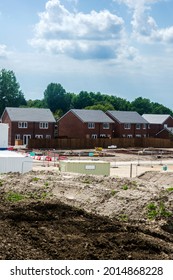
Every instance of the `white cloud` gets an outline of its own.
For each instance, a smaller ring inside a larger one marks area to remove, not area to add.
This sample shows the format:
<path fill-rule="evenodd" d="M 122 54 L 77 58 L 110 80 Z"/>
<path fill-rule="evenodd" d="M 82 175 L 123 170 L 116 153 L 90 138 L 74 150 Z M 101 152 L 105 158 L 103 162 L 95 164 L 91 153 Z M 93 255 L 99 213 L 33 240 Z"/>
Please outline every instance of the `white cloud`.
<path fill-rule="evenodd" d="M 173 26 L 172 26 L 165 28 L 159 29 L 157 24 L 153 17 L 148 13 L 152 10 L 152 4 L 165 1 L 166 0 L 112 0 L 115 2 L 122 3 L 128 6 L 132 11 L 132 13 L 133 11 L 131 24 L 133 29 L 133 35 L 137 40 L 142 41 L 148 43 L 158 42 L 163 43 L 172 43 L 173 41 Z"/>
<path fill-rule="evenodd" d="M 94 58 L 98 59 L 111 58 L 115 58 L 119 53 L 125 39 L 124 26 L 124 22 L 122 18 L 106 10 L 100 11 L 101 12 L 92 11 L 87 14 L 80 12 L 70 12 L 63 6 L 59 0 L 49 0 L 46 4 L 45 11 L 39 14 L 40 21 L 35 28 L 35 36 L 30 42 L 31 45 L 42 50 L 58 54 L 66 54 L 72 57 L 80 59 Z"/>
<path fill-rule="evenodd" d="M 7 46 L 5 45 L 0 45 L 0 59 L 2 59 L 7 58 L 7 57 L 9 53 L 8 49 L 7 51 Z"/>

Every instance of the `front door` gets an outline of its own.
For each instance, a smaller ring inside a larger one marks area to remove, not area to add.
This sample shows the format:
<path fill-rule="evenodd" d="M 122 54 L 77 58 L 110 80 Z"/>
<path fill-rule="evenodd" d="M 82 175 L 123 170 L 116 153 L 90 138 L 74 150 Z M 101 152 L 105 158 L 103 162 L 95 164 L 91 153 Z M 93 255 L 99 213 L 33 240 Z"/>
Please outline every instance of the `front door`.
<path fill-rule="evenodd" d="M 23 145 L 28 145 L 28 140 L 31 139 L 31 135 L 27 134 L 25 135 L 23 135 Z"/>

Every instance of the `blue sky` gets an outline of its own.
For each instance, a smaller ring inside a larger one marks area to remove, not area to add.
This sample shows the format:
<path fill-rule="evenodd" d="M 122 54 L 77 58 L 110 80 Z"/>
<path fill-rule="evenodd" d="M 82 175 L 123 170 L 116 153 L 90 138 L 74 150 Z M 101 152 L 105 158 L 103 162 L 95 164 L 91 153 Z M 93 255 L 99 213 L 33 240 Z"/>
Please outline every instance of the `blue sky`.
<path fill-rule="evenodd" d="M 26 99 L 42 99 L 44 91 L 50 82 L 59 83 L 68 91 L 78 93 L 83 90 L 115 95 L 131 101 L 140 96 L 162 104 L 173 110 L 173 100 L 172 96 L 173 84 L 172 72 L 173 68 L 173 1 L 169 0 L 31 0 L 27 1 L 19 0 L 0 0 L 0 69 L 13 70 L 20 85 Z"/>

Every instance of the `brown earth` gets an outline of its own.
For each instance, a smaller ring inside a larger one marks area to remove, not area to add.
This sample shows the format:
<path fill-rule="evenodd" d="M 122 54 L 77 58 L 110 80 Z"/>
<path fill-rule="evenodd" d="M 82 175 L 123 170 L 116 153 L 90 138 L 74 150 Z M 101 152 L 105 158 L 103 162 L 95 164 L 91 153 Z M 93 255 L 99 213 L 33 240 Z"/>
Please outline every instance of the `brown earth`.
<path fill-rule="evenodd" d="M 164 179 L 161 184 L 158 179 L 154 181 L 153 178 L 157 176 L 157 172 L 150 172 L 145 174 L 139 178 L 132 179 L 115 177 L 79 175 L 75 174 L 64 174 L 51 170 L 46 171 L 33 171 L 26 174 L 0 174 L 0 181 L 0 260 L 27 259 L 89 259 L 150 259 L 173 259 L 173 192 L 172 188 L 173 184 L 172 173 L 168 172 L 164 173 Z"/>

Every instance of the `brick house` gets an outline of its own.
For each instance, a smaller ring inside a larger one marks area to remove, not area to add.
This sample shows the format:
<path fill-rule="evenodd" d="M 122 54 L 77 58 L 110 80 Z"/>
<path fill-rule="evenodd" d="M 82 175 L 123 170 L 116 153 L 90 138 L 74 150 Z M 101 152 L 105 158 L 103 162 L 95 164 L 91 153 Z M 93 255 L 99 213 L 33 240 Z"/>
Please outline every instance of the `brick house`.
<path fill-rule="evenodd" d="M 106 115 L 103 111 L 99 110 L 93 110 L 75 109 L 71 109 L 57 121 L 58 129 L 58 137 L 75 138 L 98 138 L 102 137 L 111 138 L 112 136 L 113 120 Z"/>
<path fill-rule="evenodd" d="M 143 114 L 142 117 L 146 120 L 148 121 L 150 127 L 149 132 L 150 137 L 156 137 L 168 139 L 172 129 L 173 129 L 173 117 L 169 116 L 171 115 L 163 114 Z M 167 128 L 169 129 L 166 129 Z"/>
<path fill-rule="evenodd" d="M 2 115 L 1 120 L 2 118 L 2 123 L 6 123 L 9 125 L 8 142 L 9 145 L 14 145 L 17 141 L 24 145 L 27 145 L 29 139 L 38 138 L 54 138 L 54 132 L 55 120 L 53 115 L 50 110 L 51 109 L 29 108 L 22 108 L 6 107 Z"/>
<path fill-rule="evenodd" d="M 114 121 L 113 136 L 113 137 L 118 138 L 132 138 L 137 137 L 139 138 L 144 137 L 148 137 L 148 122 L 140 115 L 136 112 L 132 111 L 107 111 L 106 114 Z"/>

